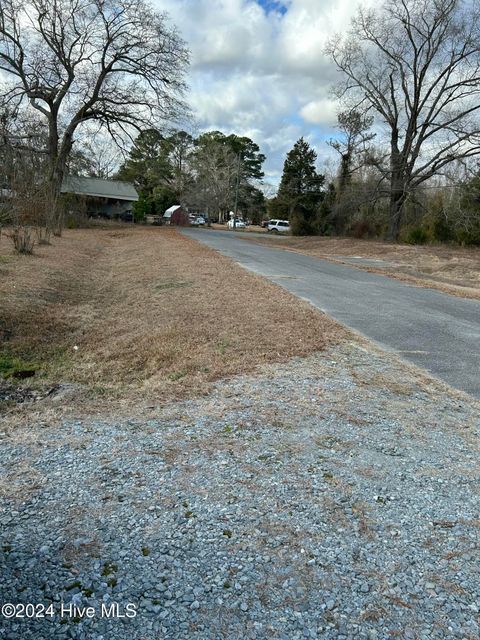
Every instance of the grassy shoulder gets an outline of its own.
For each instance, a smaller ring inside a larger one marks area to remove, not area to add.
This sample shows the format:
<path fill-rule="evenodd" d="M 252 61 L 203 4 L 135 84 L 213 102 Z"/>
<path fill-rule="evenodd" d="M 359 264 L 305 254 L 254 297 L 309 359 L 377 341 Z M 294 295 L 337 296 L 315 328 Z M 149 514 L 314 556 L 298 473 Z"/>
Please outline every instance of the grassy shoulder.
<path fill-rule="evenodd" d="M 393 244 L 374 240 L 359 240 L 351 238 L 272 236 L 268 234 L 263 238 L 255 238 L 255 242 L 263 243 L 349 265 L 360 269 L 385 275 L 419 286 L 424 286 L 462 297 L 480 299 L 480 249 L 449 246 L 442 246 Z M 367 263 L 362 265 L 362 259 Z"/>
<path fill-rule="evenodd" d="M 228 376 L 253 370 L 258 364 L 284 361 L 293 356 L 302 356 L 342 340 L 346 332 L 334 322 L 277 286 L 240 268 L 230 260 L 169 228 L 124 228 L 68 231 L 50 247 L 38 247 L 34 256 L 14 256 L 5 238 L 0 242 L 0 339 L 0 362 L 4 362 L 3 375 L 12 377 L 14 370 L 33 368 L 36 376 L 28 379 L 28 384 L 45 385 L 75 383 L 97 398 L 120 398 L 125 401 L 141 398 L 164 401 L 206 391 L 210 382 Z"/>

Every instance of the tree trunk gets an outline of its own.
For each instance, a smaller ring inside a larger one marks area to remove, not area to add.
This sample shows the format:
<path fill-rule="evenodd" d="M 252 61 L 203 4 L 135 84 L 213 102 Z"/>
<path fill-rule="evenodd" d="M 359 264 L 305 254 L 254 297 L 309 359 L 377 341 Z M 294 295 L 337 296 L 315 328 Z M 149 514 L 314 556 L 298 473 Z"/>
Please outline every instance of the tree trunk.
<path fill-rule="evenodd" d="M 56 209 L 59 191 L 61 187 L 57 173 L 57 168 L 59 148 L 59 139 L 56 115 L 52 112 L 49 119 L 49 127 L 48 150 L 50 167 L 48 175 L 46 212 L 45 225 L 47 234 L 55 233 L 56 223 Z"/>
<path fill-rule="evenodd" d="M 45 221 L 44 224 L 37 227 L 36 231 L 37 237 L 37 241 L 39 245 L 49 245 L 50 243 L 51 229 L 47 225 Z"/>
<path fill-rule="evenodd" d="M 390 205 L 389 228 L 387 236 L 387 240 L 394 242 L 398 240 L 404 211 L 404 207 L 406 196 L 405 174 L 403 168 L 402 158 L 398 146 L 398 131 L 396 128 L 392 130 L 391 146 L 390 169 Z"/>
<path fill-rule="evenodd" d="M 59 172 L 56 166 L 52 168 L 49 180 L 49 207 L 50 213 L 48 217 L 48 226 L 50 231 L 56 236 L 61 236 L 63 228 L 62 220 L 64 215 L 60 213 L 59 199 L 63 177 L 63 173 Z"/>
<path fill-rule="evenodd" d="M 50 122 L 49 143 L 50 168 L 49 175 L 49 182 L 48 186 L 50 215 L 48 217 L 48 226 L 50 231 L 56 236 L 61 236 L 64 224 L 64 212 L 59 200 L 67 162 L 69 156 L 73 145 L 72 133 L 68 130 L 64 135 L 60 145 L 59 140 L 56 118 L 56 114 L 52 114 L 52 121 Z"/>
<path fill-rule="evenodd" d="M 394 242 L 398 241 L 404 209 L 405 198 L 404 197 L 403 191 L 400 193 L 392 191 L 390 198 L 390 209 L 389 228 L 387 236 L 387 240 Z"/>
<path fill-rule="evenodd" d="M 341 155 L 341 162 L 339 179 L 338 184 L 338 192 L 339 196 L 343 195 L 343 194 L 347 187 L 351 182 L 352 175 L 351 168 L 352 161 L 351 157 L 351 153 L 348 151 Z"/>

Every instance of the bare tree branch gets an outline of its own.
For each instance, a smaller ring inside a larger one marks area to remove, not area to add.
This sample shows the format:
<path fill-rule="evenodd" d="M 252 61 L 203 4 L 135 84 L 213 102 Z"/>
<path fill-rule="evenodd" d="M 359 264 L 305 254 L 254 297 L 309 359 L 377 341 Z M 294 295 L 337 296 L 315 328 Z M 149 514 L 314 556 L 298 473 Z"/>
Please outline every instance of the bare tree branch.
<path fill-rule="evenodd" d="M 183 99 L 186 88 L 184 76 L 188 62 L 188 52 L 176 29 L 168 25 L 166 14 L 157 13 L 146 0 L 6 0 L 0 0 L 0 69 L 8 76 L 0 98 L 0 110 L 12 102 L 22 111 L 36 110 L 48 125 L 49 178 L 54 196 L 58 194 L 68 158 L 73 146 L 78 128 L 91 121 L 99 124 L 116 139 L 148 127 L 162 128 L 168 123 L 185 118 L 189 114 Z"/>
<path fill-rule="evenodd" d="M 345 76 L 345 80 L 338 90 L 339 95 L 352 95 L 359 99 L 364 98 L 378 114 L 378 123 L 383 124 L 389 138 L 390 152 L 387 164 L 377 166 L 390 181 L 390 238 L 398 237 L 405 200 L 414 188 L 455 160 L 480 155 L 480 0 L 473 0 L 467 5 L 460 0 L 386 0 L 379 10 L 360 10 L 353 22 L 352 31 L 346 38 L 332 41 L 326 49 Z"/>

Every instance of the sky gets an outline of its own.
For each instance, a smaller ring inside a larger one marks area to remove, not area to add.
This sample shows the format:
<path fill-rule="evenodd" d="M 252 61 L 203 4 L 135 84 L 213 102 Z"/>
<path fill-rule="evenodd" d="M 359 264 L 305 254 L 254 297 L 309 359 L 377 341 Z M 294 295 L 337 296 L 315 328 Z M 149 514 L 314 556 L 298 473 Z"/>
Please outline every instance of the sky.
<path fill-rule="evenodd" d="M 323 54 L 326 41 L 332 34 L 346 31 L 357 6 L 356 0 L 152 0 L 156 8 L 167 12 L 191 51 L 191 63 L 188 79 L 189 89 L 188 100 L 195 114 L 198 131 L 214 130 L 248 136 L 256 142 L 267 157 L 264 167 L 266 182 L 277 185 L 280 179 L 286 154 L 303 135 L 317 151 L 319 167 L 333 164 L 333 151 L 325 142 L 335 135 L 337 106 L 331 96 L 331 87 L 340 78 L 335 67 Z"/>

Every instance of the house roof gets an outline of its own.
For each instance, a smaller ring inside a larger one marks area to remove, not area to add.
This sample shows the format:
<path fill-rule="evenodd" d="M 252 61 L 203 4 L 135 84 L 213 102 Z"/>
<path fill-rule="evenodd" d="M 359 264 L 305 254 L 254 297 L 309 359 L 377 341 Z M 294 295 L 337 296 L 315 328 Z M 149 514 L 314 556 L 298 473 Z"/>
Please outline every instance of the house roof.
<path fill-rule="evenodd" d="M 71 193 L 77 195 L 82 195 L 107 198 L 130 201 L 136 201 L 140 198 L 133 184 L 124 181 L 106 180 L 96 178 L 73 176 L 66 176 L 63 181 L 61 191 L 63 193 Z"/>
<path fill-rule="evenodd" d="M 166 210 L 163 217 L 168 218 L 170 218 L 175 211 L 181 208 L 181 205 L 174 205 L 172 206 Z"/>

